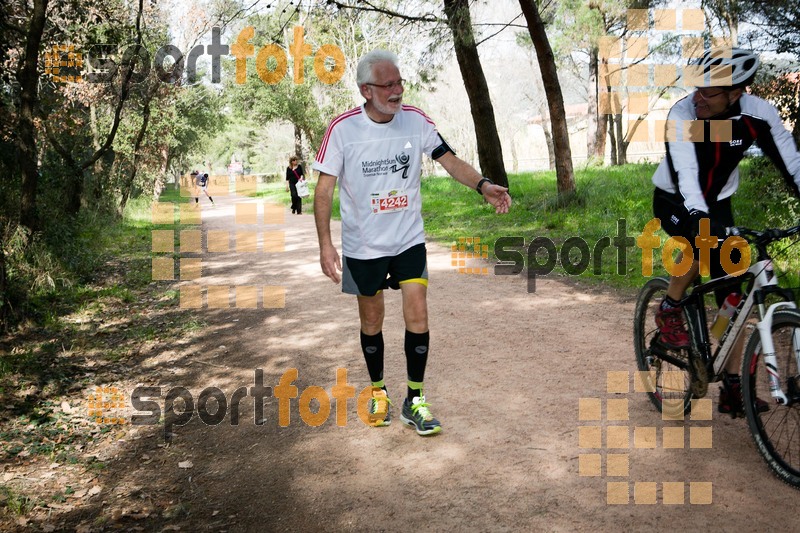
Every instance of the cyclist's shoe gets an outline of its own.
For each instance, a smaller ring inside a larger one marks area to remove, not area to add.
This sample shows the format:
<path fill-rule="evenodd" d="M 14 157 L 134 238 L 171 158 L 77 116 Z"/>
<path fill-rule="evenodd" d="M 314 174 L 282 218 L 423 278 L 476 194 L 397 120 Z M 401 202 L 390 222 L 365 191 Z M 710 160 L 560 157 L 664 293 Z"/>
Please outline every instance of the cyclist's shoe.
<path fill-rule="evenodd" d="M 391 411 L 390 409 L 391 401 L 388 397 L 386 391 L 379 387 L 373 387 L 372 396 L 368 402 L 368 417 L 371 424 L 375 427 L 382 427 L 391 425 Z"/>
<path fill-rule="evenodd" d="M 720 389 L 720 393 L 718 407 L 718 411 L 723 414 L 730 414 L 732 418 L 744 415 L 743 402 L 741 392 L 741 383 L 733 383 L 727 386 L 723 385 Z M 756 398 L 757 411 L 761 413 L 769 411 L 770 407 L 766 401 Z"/>
<path fill-rule="evenodd" d="M 414 427 L 418 434 L 423 436 L 435 434 L 441 432 L 441 426 L 439 421 L 432 416 L 429 409 L 429 405 L 425 400 L 425 396 L 416 397 L 410 402 L 407 397 L 404 402 L 400 418 L 402 422 L 410 426 Z"/>
<path fill-rule="evenodd" d="M 664 309 L 660 308 L 657 312 L 655 318 L 656 324 L 660 331 L 660 342 L 670 348 L 677 349 L 689 348 L 690 342 L 688 333 L 684 324 L 682 307 L 673 307 Z"/>

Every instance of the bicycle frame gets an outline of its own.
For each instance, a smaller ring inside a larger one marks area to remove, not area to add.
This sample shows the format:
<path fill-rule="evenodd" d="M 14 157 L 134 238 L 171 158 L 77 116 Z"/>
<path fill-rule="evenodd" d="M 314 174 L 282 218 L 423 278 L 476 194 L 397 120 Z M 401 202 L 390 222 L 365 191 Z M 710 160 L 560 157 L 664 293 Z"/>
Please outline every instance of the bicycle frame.
<path fill-rule="evenodd" d="M 800 243 L 800 224 L 789 228 L 768 228 L 760 231 L 741 227 L 727 228 L 727 236 L 740 237 L 757 251 L 755 264 L 743 263 L 739 275 L 726 275 L 703 282 L 698 276 L 680 303 L 690 346 L 680 346 L 669 337 L 662 339 L 664 326 L 676 328 L 679 317 L 658 316 L 670 282 L 663 278 L 648 281 L 640 291 L 634 315 L 634 348 L 638 370 L 646 373 L 642 380 L 652 388 L 648 392 L 649 400 L 663 413 L 680 409 L 683 414 L 692 409 L 691 399 L 708 395 L 709 384 L 725 379 L 728 366 L 734 375 L 740 371 L 732 366 L 734 357 L 742 350 L 741 377 L 738 388 L 727 387 L 728 398 L 734 397 L 739 406 L 727 401 L 731 416 L 744 415 L 758 450 L 774 473 L 782 480 L 800 489 L 800 457 L 798 450 L 800 435 L 800 304 L 796 304 L 794 290 L 780 286 L 768 248 L 771 244 L 790 237 L 796 237 L 786 246 L 780 246 L 780 254 Z M 711 337 L 711 327 L 706 306 L 706 295 L 726 292 L 720 289 L 734 290 L 743 294 L 716 343 Z M 664 373 L 674 372 L 682 378 L 679 386 L 670 384 Z M 741 248 L 741 243 L 732 241 L 733 248 Z M 667 400 L 679 403 L 673 407 L 667 405 Z M 651 326 L 654 317 L 657 328 Z"/>
<path fill-rule="evenodd" d="M 690 305 L 686 308 L 691 310 L 689 324 L 695 344 L 695 348 L 708 368 L 708 362 L 713 362 L 713 375 L 710 381 L 718 381 L 733 350 L 745 330 L 745 326 L 753 311 L 754 307 L 758 308 L 758 320 L 756 327 L 761 340 L 762 354 L 769 377 L 771 394 L 779 404 L 787 404 L 788 400 L 781 387 L 772 335 L 772 319 L 775 312 L 783 308 L 796 309 L 796 305 L 792 300 L 793 296 L 779 287 L 777 279 L 773 271 L 771 259 L 767 257 L 761 259 L 749 267 L 746 273 L 740 276 L 727 276 L 715 279 L 696 286 L 685 299 Z M 703 296 L 717 288 L 749 281 L 746 296 L 737 308 L 731 321 L 722 336 L 720 344 L 712 355 L 710 352 L 710 345 Z M 792 341 L 795 355 L 800 369 L 800 335 L 794 334 Z M 768 294 L 777 293 L 786 301 L 777 302 L 765 308 L 765 300 Z"/>

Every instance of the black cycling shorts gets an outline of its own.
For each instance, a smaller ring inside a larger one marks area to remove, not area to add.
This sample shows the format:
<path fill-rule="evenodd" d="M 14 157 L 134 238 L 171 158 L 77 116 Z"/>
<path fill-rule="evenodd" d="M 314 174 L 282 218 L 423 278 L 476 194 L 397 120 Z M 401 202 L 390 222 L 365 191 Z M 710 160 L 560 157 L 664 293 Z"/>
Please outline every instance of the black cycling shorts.
<path fill-rule="evenodd" d="M 699 252 L 694 243 L 696 229 L 683 202 L 683 198 L 680 194 L 670 193 L 656 187 L 654 194 L 653 203 L 653 215 L 661 221 L 661 226 L 668 235 L 675 237 L 684 237 L 693 246 L 696 260 L 699 260 Z M 728 227 L 735 226 L 733 217 L 730 197 L 708 204 L 709 210 L 709 219 Z M 717 278 L 727 275 L 721 264 L 720 255 L 720 246 L 710 249 L 709 266 L 711 278 Z M 719 306 L 729 292 L 734 292 L 735 287 L 724 287 L 715 291 L 716 300 Z M 739 250 L 735 249 L 731 253 L 731 261 L 738 263 L 741 257 Z M 721 239 L 725 236 L 717 236 Z"/>
<path fill-rule="evenodd" d="M 653 203 L 653 215 L 661 220 L 661 225 L 665 232 L 671 236 L 681 236 L 693 243 L 695 227 L 684 204 L 683 197 L 679 194 L 669 193 L 656 187 L 654 194 Z M 718 222 L 726 227 L 734 226 L 730 197 L 713 203 L 708 203 L 710 220 Z"/>

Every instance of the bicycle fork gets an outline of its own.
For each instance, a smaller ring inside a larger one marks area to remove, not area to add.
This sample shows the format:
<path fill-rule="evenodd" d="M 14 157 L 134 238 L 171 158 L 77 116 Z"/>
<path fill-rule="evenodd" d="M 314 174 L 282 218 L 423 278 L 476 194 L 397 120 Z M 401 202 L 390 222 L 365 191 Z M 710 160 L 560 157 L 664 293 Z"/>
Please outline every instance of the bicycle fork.
<path fill-rule="evenodd" d="M 768 376 L 770 393 L 777 403 L 783 405 L 787 405 L 791 402 L 782 389 L 780 382 L 780 377 L 775 349 L 772 334 L 772 320 L 774 312 L 781 308 L 796 308 L 793 302 L 780 302 L 770 306 L 762 320 L 759 321 L 756 326 L 760 337 L 762 355 Z M 792 350 L 797 364 L 800 369 L 800 332 L 796 331 L 792 331 Z M 792 396 L 794 396 L 794 390 Z"/>

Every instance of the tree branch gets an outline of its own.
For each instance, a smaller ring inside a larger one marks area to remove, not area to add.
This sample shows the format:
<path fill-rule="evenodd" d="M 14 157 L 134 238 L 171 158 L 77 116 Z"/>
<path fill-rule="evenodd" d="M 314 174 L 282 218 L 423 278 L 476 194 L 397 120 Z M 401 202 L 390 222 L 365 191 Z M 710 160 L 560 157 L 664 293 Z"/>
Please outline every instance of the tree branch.
<path fill-rule="evenodd" d="M 97 150 L 93 156 L 80 165 L 80 170 L 82 171 L 90 167 L 104 155 L 110 148 L 113 143 L 120 122 L 122 109 L 129 95 L 130 89 L 130 82 L 133 75 L 133 67 L 130 65 L 125 73 L 120 92 L 120 97 L 115 110 L 111 129 L 104 144 Z M 139 0 L 139 4 L 136 22 L 136 27 L 137 37 L 136 42 L 137 48 L 142 46 L 142 38 L 141 22 L 143 14 L 143 0 Z"/>
<path fill-rule="evenodd" d="M 366 5 L 366 7 L 347 4 L 336 0 L 327 0 L 327 3 L 335 6 L 340 9 L 350 9 L 358 11 L 374 12 L 386 15 L 390 17 L 395 17 L 410 22 L 439 23 L 444 21 L 442 19 L 431 14 L 416 16 L 409 15 L 373 5 L 370 1 L 366 0 L 359 2 Z"/>
<path fill-rule="evenodd" d="M 480 46 L 484 42 L 485 42 L 494 37 L 506 29 L 510 27 L 514 27 L 523 28 L 527 30 L 527 25 L 516 25 L 511 23 L 523 16 L 522 13 L 520 13 L 510 21 L 504 24 L 500 24 L 502 26 L 500 30 L 477 42 L 476 41 L 476 46 Z M 487 26 L 494 26 L 499 24 L 481 24 Z M 474 27 L 479 25 L 473 24 Z"/>

